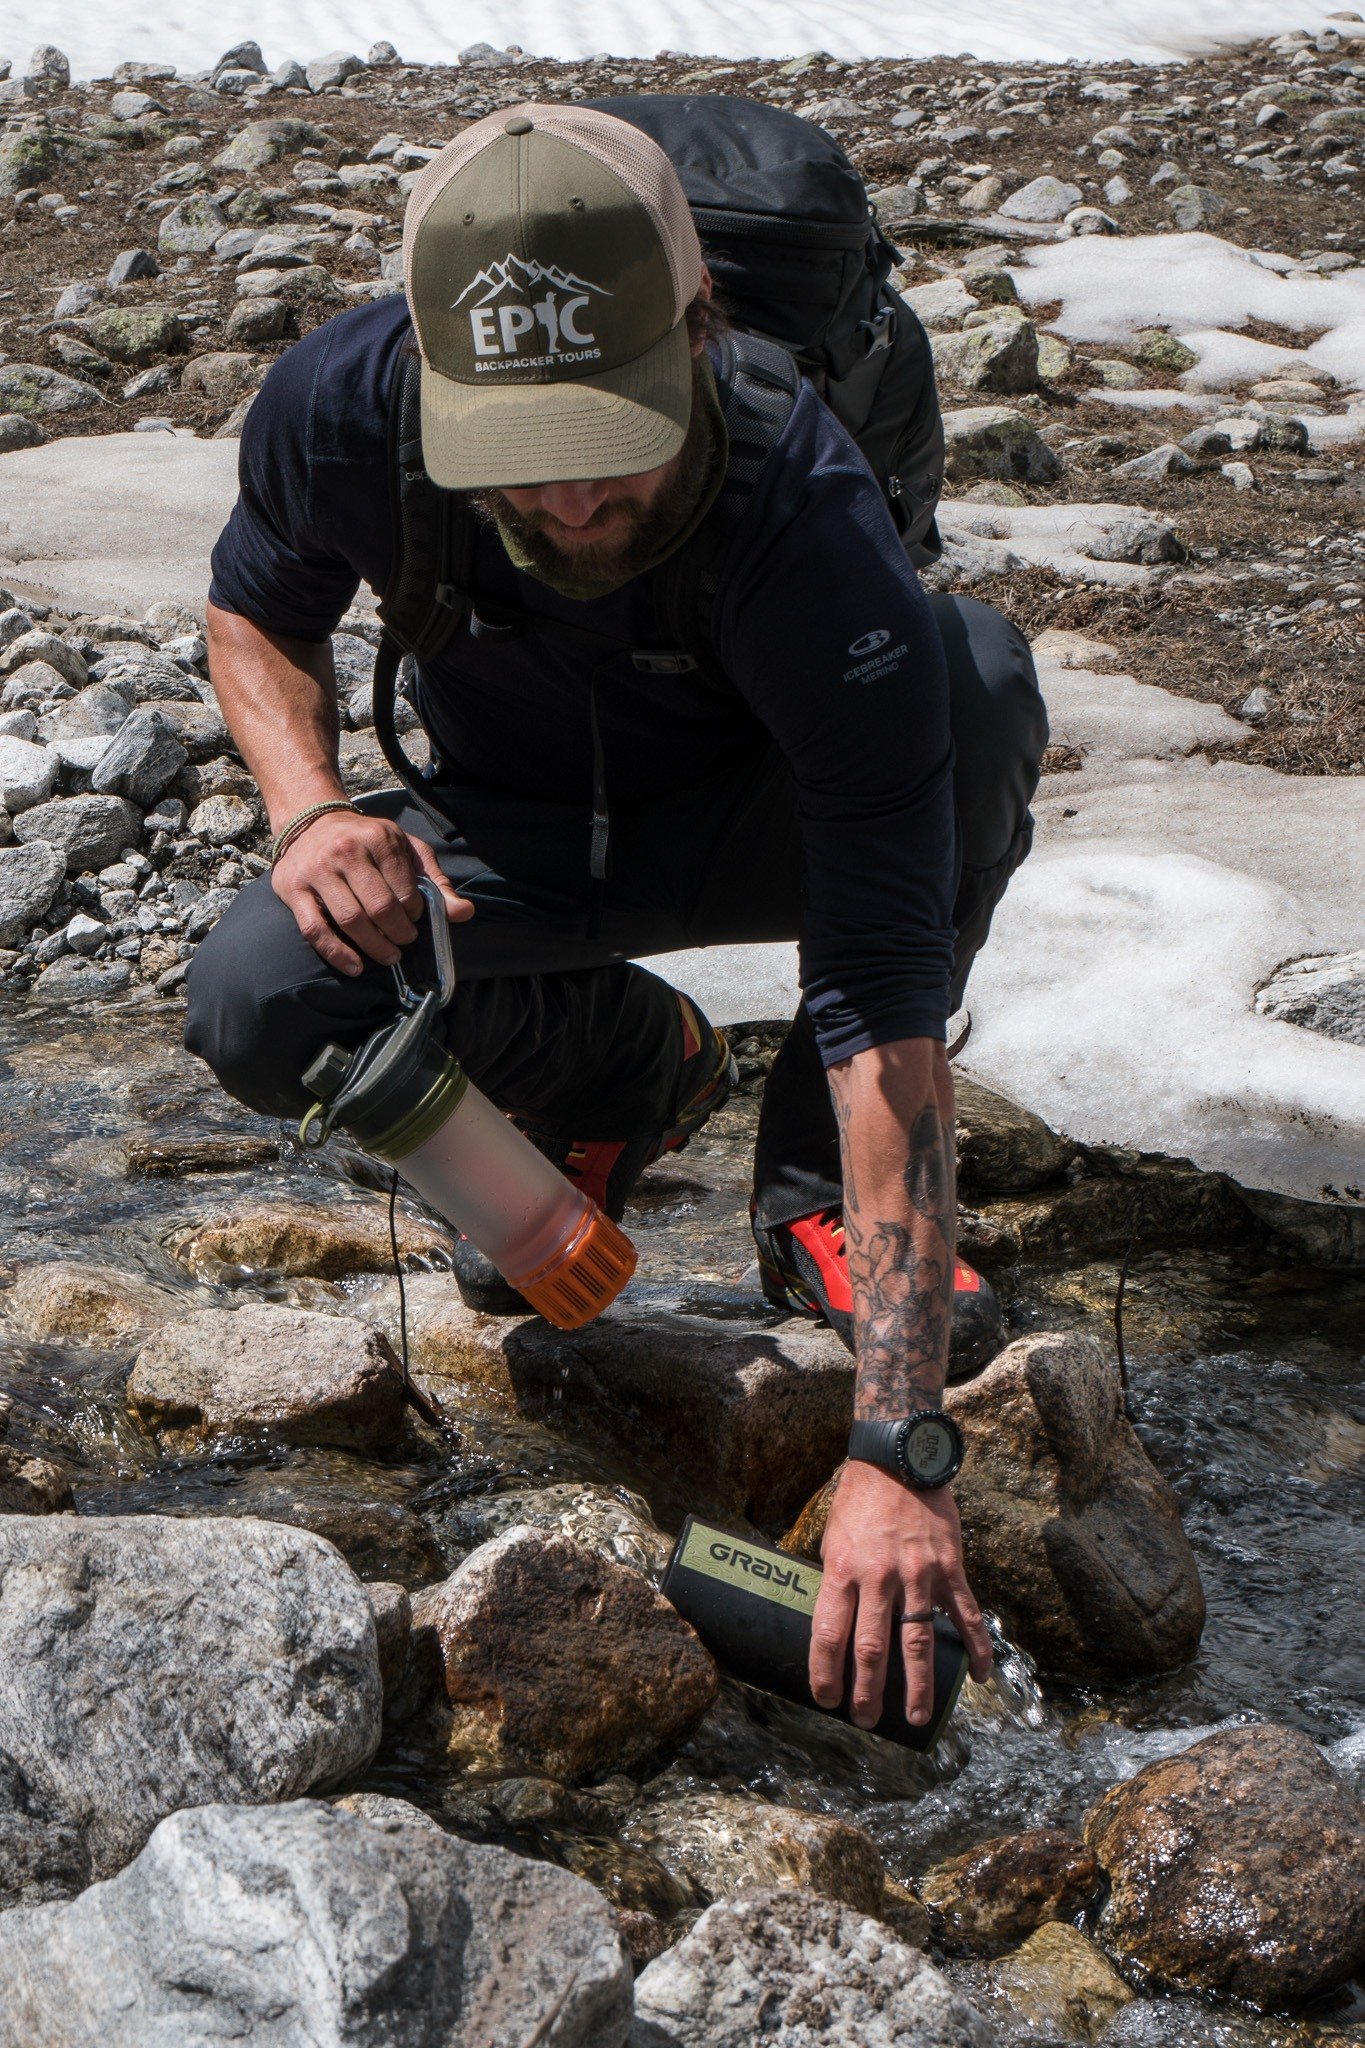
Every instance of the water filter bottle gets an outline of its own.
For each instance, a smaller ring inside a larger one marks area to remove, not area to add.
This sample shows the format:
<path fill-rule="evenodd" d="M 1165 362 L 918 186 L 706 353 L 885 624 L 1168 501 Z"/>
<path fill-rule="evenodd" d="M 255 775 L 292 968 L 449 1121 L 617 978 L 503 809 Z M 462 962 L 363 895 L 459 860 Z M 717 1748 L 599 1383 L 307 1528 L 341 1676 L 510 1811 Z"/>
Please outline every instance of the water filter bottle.
<path fill-rule="evenodd" d="M 340 1126 L 368 1153 L 393 1165 L 424 1200 L 478 1247 L 546 1320 L 568 1330 L 589 1322 L 614 1300 L 635 1270 L 636 1254 L 628 1238 L 588 1195 L 575 1188 L 473 1084 L 433 1030 L 453 991 L 455 976 L 444 902 L 435 884 L 425 877 L 418 884 L 428 905 L 438 984 L 423 993 L 414 992 L 396 966 L 400 1013 L 354 1053 L 331 1043 L 311 1062 L 302 1079 L 316 1099 L 299 1129 L 304 1146 L 316 1146 Z"/>
<path fill-rule="evenodd" d="M 848 1722 L 847 1698 L 852 1678 L 852 1650 L 845 1682 L 845 1702 L 835 1709 L 818 1708 L 810 1688 L 808 1670 L 812 1618 L 823 1575 L 819 1565 L 689 1516 L 676 1543 L 660 1588 L 725 1671 L 751 1685 Z M 967 1651 L 950 1621 L 936 1614 L 933 1623 L 933 1701 L 928 1723 L 912 1725 L 905 1716 L 905 1671 L 899 1626 L 892 1631 L 882 1713 L 872 1732 L 921 1753 L 935 1747 L 947 1725 L 968 1669 Z"/>

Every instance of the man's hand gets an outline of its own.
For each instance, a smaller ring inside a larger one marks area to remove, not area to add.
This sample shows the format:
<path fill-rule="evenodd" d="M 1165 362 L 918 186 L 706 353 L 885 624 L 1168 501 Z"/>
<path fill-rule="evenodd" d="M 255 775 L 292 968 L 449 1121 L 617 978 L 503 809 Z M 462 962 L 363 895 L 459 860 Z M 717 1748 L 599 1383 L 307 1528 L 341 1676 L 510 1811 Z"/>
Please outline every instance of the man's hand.
<path fill-rule="evenodd" d="M 813 1694 L 820 1705 L 831 1709 L 843 1701 L 848 1645 L 853 1639 L 855 1670 L 848 1702 L 854 1724 L 872 1728 L 882 1713 L 891 1632 L 898 1627 L 904 1648 L 907 1719 L 915 1725 L 929 1722 L 933 1701 L 933 1631 L 931 1622 L 902 1623 L 898 1617 L 942 1608 L 955 1623 L 967 1649 L 973 1679 L 987 1678 L 992 1662 L 990 1639 L 963 1572 L 959 1515 L 949 1487 L 919 1494 L 876 1466 L 850 1460 L 836 1489 L 822 1546 L 824 1578 L 814 1614 L 809 1671 Z"/>
<path fill-rule="evenodd" d="M 423 906 L 416 879 L 423 873 L 438 884 L 450 922 L 464 922 L 475 914 L 473 905 L 458 895 L 440 871 L 433 848 L 388 820 L 339 810 L 319 817 L 290 845 L 273 870 L 272 882 L 276 893 L 291 910 L 302 933 L 322 959 L 347 976 L 360 976 L 368 959 L 388 966 L 398 961 L 402 948 L 415 939 Z"/>

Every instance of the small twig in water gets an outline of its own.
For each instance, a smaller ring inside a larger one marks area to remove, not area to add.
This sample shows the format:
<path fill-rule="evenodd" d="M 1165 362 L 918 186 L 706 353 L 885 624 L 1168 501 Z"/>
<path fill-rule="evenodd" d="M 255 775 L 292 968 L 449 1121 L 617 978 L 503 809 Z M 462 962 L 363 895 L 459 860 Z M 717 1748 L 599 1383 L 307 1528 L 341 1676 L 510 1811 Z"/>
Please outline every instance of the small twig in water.
<path fill-rule="evenodd" d="M 1124 1397 L 1125 1411 L 1129 1410 L 1129 1380 L 1124 1339 L 1124 1304 L 1126 1285 L 1130 1263 L 1136 1242 L 1136 1230 L 1128 1240 L 1119 1271 L 1114 1308 L 1114 1326 L 1118 1365 Z"/>
<path fill-rule="evenodd" d="M 401 1371 L 405 1398 L 421 1418 L 444 1435 L 457 1447 L 463 1448 L 463 1437 L 439 1403 L 417 1388 L 411 1379 L 405 1277 L 398 1243 L 396 1211 L 399 1182 L 398 1172 L 395 1168 L 391 1174 L 389 1197 L 388 1220 L 391 1251 L 399 1290 Z"/>

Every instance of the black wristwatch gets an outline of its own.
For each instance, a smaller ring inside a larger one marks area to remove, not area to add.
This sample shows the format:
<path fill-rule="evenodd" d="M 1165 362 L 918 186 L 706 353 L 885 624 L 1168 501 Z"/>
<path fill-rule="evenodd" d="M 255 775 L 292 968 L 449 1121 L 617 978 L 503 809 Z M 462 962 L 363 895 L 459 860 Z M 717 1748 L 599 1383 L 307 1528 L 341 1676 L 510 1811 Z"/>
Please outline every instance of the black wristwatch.
<path fill-rule="evenodd" d="M 939 1410 L 920 1410 L 899 1421 L 862 1420 L 853 1422 L 849 1440 L 849 1457 L 886 1468 L 914 1490 L 931 1491 L 954 1479 L 964 1460 L 965 1448 L 961 1431 L 949 1415 Z"/>

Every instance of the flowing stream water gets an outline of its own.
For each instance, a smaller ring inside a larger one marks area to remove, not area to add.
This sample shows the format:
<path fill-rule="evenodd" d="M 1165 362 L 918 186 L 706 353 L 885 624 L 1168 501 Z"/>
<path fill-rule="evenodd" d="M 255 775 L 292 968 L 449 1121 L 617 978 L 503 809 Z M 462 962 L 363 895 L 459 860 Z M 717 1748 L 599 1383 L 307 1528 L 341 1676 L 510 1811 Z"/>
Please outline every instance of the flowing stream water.
<path fill-rule="evenodd" d="M 1231 1255 L 1136 1250 L 1126 1316 L 1133 1416 L 1146 1448 L 1177 1491 L 1209 1602 L 1200 1655 L 1180 1673 L 1119 1689 L 1040 1689 L 1021 1655 L 1007 1649 L 991 1687 L 971 1687 L 938 1753 L 922 1759 L 732 1684 L 664 1773 L 671 1788 L 737 1791 L 847 1817 L 872 1833 L 891 1872 L 903 1879 L 987 1837 L 1033 1826 L 1073 1827 L 1110 1783 L 1226 1724 L 1269 1718 L 1306 1730 L 1359 1787 L 1365 1777 L 1365 1653 L 1360 1634 L 1365 1547 L 1359 1511 L 1365 1467 L 1365 1281 L 1286 1265 L 1259 1270 Z M 0 1319 L 0 1390 L 14 1401 L 8 1440 L 70 1470 L 80 1513 L 273 1514 L 361 1533 L 366 1577 L 401 1576 L 418 1531 L 437 1577 L 487 1536 L 531 1514 L 600 1535 L 618 1513 L 617 1553 L 649 1566 L 658 1554 L 633 1540 L 632 1501 L 644 1500 L 661 1530 L 673 1531 L 687 1508 L 661 1445 L 630 1457 L 554 1411 L 533 1420 L 463 1406 L 464 1450 L 415 1429 L 391 1459 L 255 1444 L 167 1458 L 127 1414 L 121 1394 L 136 1344 L 108 1350 L 25 1341 Z M 345 1288 L 234 1274 L 211 1286 L 192 1278 L 167 1246 L 177 1231 L 237 1202 L 376 1203 L 358 1162 L 332 1151 L 304 1159 L 292 1145 L 248 1168 L 162 1179 L 129 1172 L 129 1148 L 166 1138 L 213 1140 L 225 1159 L 240 1140 L 279 1141 L 280 1128 L 242 1112 L 178 1046 L 179 1011 L 138 997 L 84 1013 L 0 1003 L 0 1256 L 7 1268 L 60 1257 L 112 1266 L 184 1293 L 186 1310 L 248 1290 L 280 1300 L 345 1306 Z M 649 1174 L 626 1221 L 642 1253 L 628 1303 L 721 1318 L 757 1314 L 744 1216 L 755 1104 L 752 1082 L 680 1159 Z M 453 1824 L 562 1861 L 620 1891 L 629 1857 L 602 1824 L 576 1825 L 524 1798 L 435 1776 L 400 1754 L 382 1753 L 366 1784 L 410 1797 Z M 1141 1999 L 1110 2025 L 1105 2043 L 1272 2048 L 1320 2039 L 1320 2025 L 1361 2022 L 1365 2002 L 1344 1993 L 1309 2020 L 1269 2021 L 1180 1999 Z M 1081 1326 L 1112 1342 L 1113 1263 L 1024 1266 L 1008 1278 L 1007 1305 L 1013 1332 Z M 348 1284 L 353 1294 L 384 1284 L 372 1275 Z"/>

